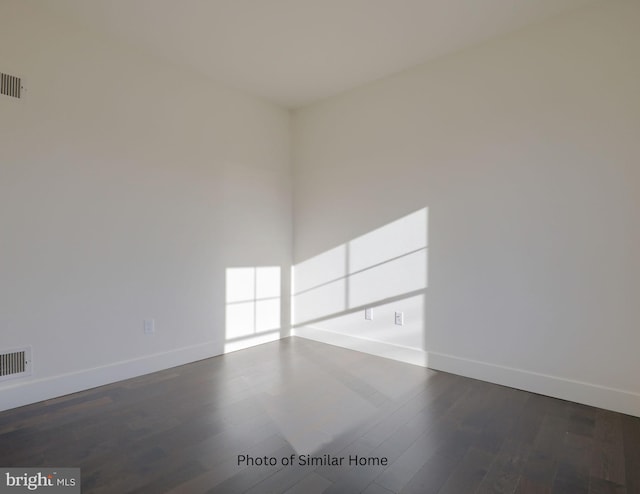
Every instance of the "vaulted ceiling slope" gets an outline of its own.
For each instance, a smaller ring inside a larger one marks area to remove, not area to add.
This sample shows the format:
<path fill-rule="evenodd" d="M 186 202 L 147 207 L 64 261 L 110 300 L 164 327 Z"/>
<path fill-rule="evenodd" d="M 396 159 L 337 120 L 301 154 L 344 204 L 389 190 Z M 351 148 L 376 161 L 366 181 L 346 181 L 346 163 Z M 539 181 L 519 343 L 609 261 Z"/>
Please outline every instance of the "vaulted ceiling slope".
<path fill-rule="evenodd" d="M 37 0 L 46 6 L 74 19 L 87 27 L 121 39 L 146 51 L 203 74 L 218 82 L 250 92 L 287 107 L 294 108 L 356 87 L 558 14 L 584 6 L 594 0 Z"/>

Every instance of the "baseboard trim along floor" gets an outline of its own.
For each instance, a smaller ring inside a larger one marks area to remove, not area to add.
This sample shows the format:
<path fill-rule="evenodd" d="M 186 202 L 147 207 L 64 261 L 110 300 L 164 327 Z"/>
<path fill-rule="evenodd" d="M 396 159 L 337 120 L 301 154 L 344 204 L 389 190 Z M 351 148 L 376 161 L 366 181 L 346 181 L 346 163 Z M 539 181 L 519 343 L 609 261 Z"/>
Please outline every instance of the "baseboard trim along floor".
<path fill-rule="evenodd" d="M 404 362 L 429 368 L 549 396 L 640 417 L 640 394 L 632 392 L 530 371 L 429 351 L 395 345 L 384 342 L 375 341 L 306 326 L 295 329 L 295 335 L 313 340 Z"/>
<path fill-rule="evenodd" d="M 220 345 L 209 343 L 182 348 L 129 360 L 118 362 L 77 372 L 42 378 L 33 377 L 23 381 L 16 380 L 7 382 L 7 387 L 0 388 L 0 411 L 6 410 L 74 393 L 177 366 L 215 356 L 220 354 Z"/>
<path fill-rule="evenodd" d="M 300 337 L 410 364 L 429 368 L 579 403 L 640 417 L 640 394 L 632 392 L 530 371 L 433 352 L 365 339 L 309 327 L 301 327 L 294 330 L 294 335 Z M 222 354 L 219 344 L 207 343 L 111 364 L 74 373 L 38 379 L 34 376 L 23 382 L 17 380 L 0 389 L 0 411 L 27 405 L 158 371 Z"/>

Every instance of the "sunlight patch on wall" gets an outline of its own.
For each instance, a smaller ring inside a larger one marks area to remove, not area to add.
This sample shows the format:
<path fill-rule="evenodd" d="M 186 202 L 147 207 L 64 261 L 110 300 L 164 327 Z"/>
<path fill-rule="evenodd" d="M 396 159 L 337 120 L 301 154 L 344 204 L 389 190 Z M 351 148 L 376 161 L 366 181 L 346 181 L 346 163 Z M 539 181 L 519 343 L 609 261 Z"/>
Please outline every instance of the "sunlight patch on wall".
<path fill-rule="evenodd" d="M 427 287 L 428 209 L 424 208 L 298 264 L 293 267 L 292 282 L 293 288 L 292 321 L 294 326 L 307 324 L 318 325 L 328 320 L 354 313 L 369 307 L 388 306 L 396 301 L 421 295 Z M 424 313 L 420 312 L 421 321 L 411 321 L 423 328 Z M 379 324 L 375 332 L 381 333 Z"/>
<path fill-rule="evenodd" d="M 271 267 L 245 267 L 227 268 L 226 273 L 225 347 L 225 353 L 236 350 L 278 339 L 281 326 L 281 267 L 273 266 Z"/>

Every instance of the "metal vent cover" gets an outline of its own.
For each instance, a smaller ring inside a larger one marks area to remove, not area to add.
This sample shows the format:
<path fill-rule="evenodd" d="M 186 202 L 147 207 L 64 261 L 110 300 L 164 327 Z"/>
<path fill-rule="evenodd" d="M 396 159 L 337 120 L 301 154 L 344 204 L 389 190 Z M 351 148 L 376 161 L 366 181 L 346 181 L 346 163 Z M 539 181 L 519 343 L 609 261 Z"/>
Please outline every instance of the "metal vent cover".
<path fill-rule="evenodd" d="M 0 94 L 19 99 L 21 98 L 23 89 L 22 85 L 22 81 L 20 77 L 15 76 L 7 74 L 0 72 Z"/>
<path fill-rule="evenodd" d="M 0 381 L 31 375 L 31 347 L 25 347 L 16 349 L 6 350 L 0 353 Z"/>

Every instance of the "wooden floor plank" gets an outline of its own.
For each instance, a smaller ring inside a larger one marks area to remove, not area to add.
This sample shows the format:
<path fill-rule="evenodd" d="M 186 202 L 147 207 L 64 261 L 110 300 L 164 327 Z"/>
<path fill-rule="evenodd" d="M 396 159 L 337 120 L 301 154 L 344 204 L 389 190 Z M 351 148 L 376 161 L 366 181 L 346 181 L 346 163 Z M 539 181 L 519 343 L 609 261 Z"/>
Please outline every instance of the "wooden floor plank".
<path fill-rule="evenodd" d="M 628 493 L 640 493 L 640 418 L 624 415 L 620 415 L 622 430 L 622 435 L 624 447 L 625 477 L 625 485 Z"/>

